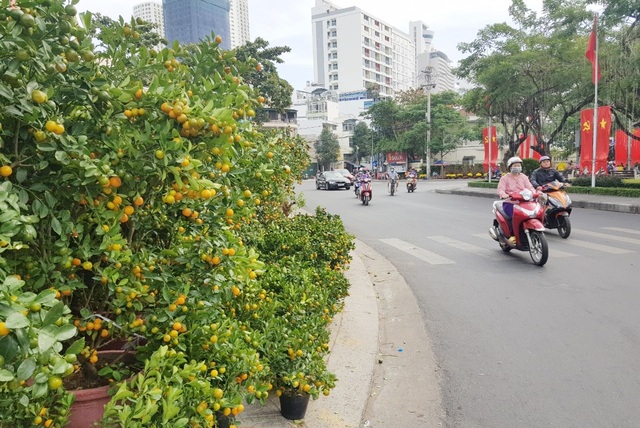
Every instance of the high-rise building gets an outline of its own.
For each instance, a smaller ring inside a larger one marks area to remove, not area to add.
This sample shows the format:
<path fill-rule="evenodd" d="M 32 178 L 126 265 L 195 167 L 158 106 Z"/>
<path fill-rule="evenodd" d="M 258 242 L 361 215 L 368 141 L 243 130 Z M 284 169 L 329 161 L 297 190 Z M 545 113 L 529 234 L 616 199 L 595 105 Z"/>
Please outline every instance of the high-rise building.
<path fill-rule="evenodd" d="M 230 0 L 230 6 L 229 19 L 230 23 L 231 49 L 242 45 L 249 41 L 250 41 L 248 0 Z"/>
<path fill-rule="evenodd" d="M 182 44 L 196 43 L 213 34 L 222 37 L 221 48 L 230 49 L 231 44 L 229 14 L 230 8 L 229 0 L 163 0 L 164 20 L 166 37 L 170 44 L 176 39 Z"/>
<path fill-rule="evenodd" d="M 433 47 L 434 31 L 428 29 L 428 27 L 423 21 L 413 21 L 409 23 L 410 31 L 410 35 L 416 46 L 416 66 L 417 86 L 432 84 L 431 92 L 434 93 L 451 90 L 455 90 L 455 80 L 451 70 L 450 61 L 446 54 L 438 50 Z"/>
<path fill-rule="evenodd" d="M 356 7 L 340 8 L 327 0 L 316 0 L 315 5 L 312 9 L 312 31 L 314 62 L 314 78 L 316 83 L 330 90 L 339 92 L 356 91 L 367 89 L 375 89 L 383 96 L 393 96 L 399 91 L 409 89 L 415 85 L 416 70 L 415 61 L 416 57 L 415 46 L 409 35 Z"/>
<path fill-rule="evenodd" d="M 165 37 L 163 13 L 163 9 L 162 4 L 158 1 L 145 1 L 147 2 L 140 3 L 133 6 L 133 17 L 142 19 L 147 22 L 155 24 L 157 26 L 154 30 L 161 38 Z"/>

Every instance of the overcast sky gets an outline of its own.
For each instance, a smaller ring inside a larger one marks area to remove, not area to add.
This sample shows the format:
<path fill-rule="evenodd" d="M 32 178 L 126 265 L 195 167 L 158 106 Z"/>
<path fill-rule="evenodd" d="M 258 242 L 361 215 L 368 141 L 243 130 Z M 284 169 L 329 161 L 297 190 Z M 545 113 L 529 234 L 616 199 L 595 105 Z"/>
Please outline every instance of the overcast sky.
<path fill-rule="evenodd" d="M 509 21 L 508 10 L 511 0 L 437 0 L 433 1 L 401 0 L 336 0 L 332 2 L 340 7 L 356 6 L 373 16 L 407 33 L 409 22 L 419 20 L 423 21 L 435 32 L 433 46 L 442 51 L 454 62 L 462 59 L 462 54 L 456 48 L 459 42 L 472 42 L 479 30 L 489 24 Z M 283 56 L 285 63 L 278 68 L 280 76 L 290 82 L 295 89 L 304 89 L 306 81 L 313 81 L 311 30 L 311 10 L 316 0 L 249 0 L 250 24 L 250 38 L 262 37 L 273 46 L 289 46 L 293 51 Z M 143 2 L 136 0 L 80 0 L 77 6 L 79 11 L 91 10 L 115 18 L 122 16 L 127 19 L 131 17 L 133 5 Z M 542 10 L 542 0 L 524 0 L 528 7 L 537 11 Z"/>

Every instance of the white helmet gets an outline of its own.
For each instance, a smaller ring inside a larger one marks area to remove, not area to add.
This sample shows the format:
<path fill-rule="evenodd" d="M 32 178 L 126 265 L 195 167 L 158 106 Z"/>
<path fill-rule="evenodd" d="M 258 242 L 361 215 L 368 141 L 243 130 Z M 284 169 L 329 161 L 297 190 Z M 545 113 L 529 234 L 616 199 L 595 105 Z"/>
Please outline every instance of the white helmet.
<path fill-rule="evenodd" d="M 521 163 L 523 162 L 521 158 L 516 156 L 509 158 L 507 162 L 507 168 L 510 168 L 513 163 Z"/>

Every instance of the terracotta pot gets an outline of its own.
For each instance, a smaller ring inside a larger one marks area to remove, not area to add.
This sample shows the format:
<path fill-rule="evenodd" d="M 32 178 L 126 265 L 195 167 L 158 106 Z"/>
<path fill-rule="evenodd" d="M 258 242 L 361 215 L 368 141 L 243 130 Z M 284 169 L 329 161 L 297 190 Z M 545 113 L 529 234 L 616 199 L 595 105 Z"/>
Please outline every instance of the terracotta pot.
<path fill-rule="evenodd" d="M 92 427 L 94 423 L 98 421 L 102 418 L 104 411 L 104 406 L 110 401 L 111 397 L 108 393 L 111 385 L 106 385 L 93 388 L 69 390 L 69 392 L 75 396 L 75 400 L 71 407 L 69 422 L 66 428 L 87 428 Z M 119 350 L 107 350 L 105 351 L 98 351 L 98 358 L 108 362 L 117 360 L 129 363 L 135 362 L 135 353 L 129 351 Z"/>
<path fill-rule="evenodd" d="M 70 410 L 70 414 L 69 423 L 65 426 L 68 428 L 89 428 L 103 416 L 104 407 L 109 401 L 111 397 L 108 395 L 109 385 L 106 386 L 83 390 L 73 390 L 69 392 L 75 396 L 75 400 Z"/>
<path fill-rule="evenodd" d="M 310 397 L 310 394 L 294 394 L 290 395 L 285 392 L 279 397 L 281 410 L 281 415 L 285 418 L 291 420 L 299 420 L 304 418 Z"/>

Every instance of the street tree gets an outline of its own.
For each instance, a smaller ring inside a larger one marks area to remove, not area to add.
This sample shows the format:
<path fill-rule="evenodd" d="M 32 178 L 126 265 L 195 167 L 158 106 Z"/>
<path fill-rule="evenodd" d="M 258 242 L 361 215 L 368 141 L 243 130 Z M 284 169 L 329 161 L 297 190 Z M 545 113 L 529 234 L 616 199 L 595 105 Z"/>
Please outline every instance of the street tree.
<path fill-rule="evenodd" d="M 281 56 L 291 51 L 290 47 L 286 46 L 278 46 L 270 47 L 268 41 L 258 37 L 253 42 L 249 41 L 235 49 L 237 59 L 240 61 L 248 61 L 254 64 L 254 68 L 244 80 L 266 98 L 265 105 L 281 112 L 291 105 L 291 98 L 293 91 L 292 86 L 278 75 L 276 64 L 282 64 L 284 61 Z"/>
<path fill-rule="evenodd" d="M 330 169 L 332 164 L 334 164 L 338 160 L 340 152 L 340 147 L 337 135 L 327 128 L 324 128 L 314 144 L 318 165 L 318 169 L 324 169 L 322 170 Z"/>
<path fill-rule="evenodd" d="M 541 153 L 547 153 L 569 119 L 593 102 L 593 89 L 589 64 L 584 56 L 587 44 L 588 30 L 592 17 L 584 7 L 584 2 L 575 0 L 548 3 L 540 16 L 526 7 L 522 0 L 514 0 L 508 11 L 516 26 L 512 27 L 504 23 L 490 25 L 481 30 L 473 42 L 458 45 L 462 52 L 469 55 L 462 60 L 457 72 L 458 76 L 475 82 L 480 87 L 467 93 L 463 104 L 466 109 L 482 116 L 491 116 L 503 129 L 507 157 L 513 154 L 530 133 L 535 134 L 540 144 L 536 149 Z"/>
<path fill-rule="evenodd" d="M 427 133 L 428 127 L 426 119 L 427 105 L 427 97 L 422 90 L 402 93 L 398 100 L 384 100 L 371 107 L 368 113 L 374 127 L 380 135 L 380 143 L 378 149 L 384 151 L 396 151 L 407 152 L 410 157 L 422 159 L 427 149 Z M 454 92 L 450 91 L 431 95 L 431 113 L 430 130 L 433 137 L 429 143 L 430 152 L 437 153 L 442 157 L 457 147 L 465 140 L 472 139 L 473 135 L 465 117 L 459 111 L 460 96 Z"/>
<path fill-rule="evenodd" d="M 356 155 L 356 162 L 360 160 L 357 158 L 367 155 L 370 157 L 373 156 L 372 149 L 373 151 L 373 132 L 365 122 L 358 122 L 355 127 L 352 138 L 352 145 L 355 151 Z"/>

